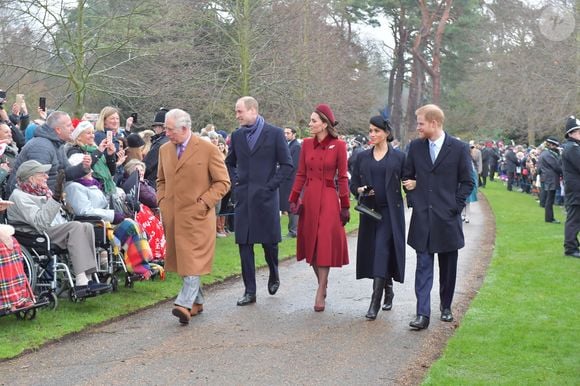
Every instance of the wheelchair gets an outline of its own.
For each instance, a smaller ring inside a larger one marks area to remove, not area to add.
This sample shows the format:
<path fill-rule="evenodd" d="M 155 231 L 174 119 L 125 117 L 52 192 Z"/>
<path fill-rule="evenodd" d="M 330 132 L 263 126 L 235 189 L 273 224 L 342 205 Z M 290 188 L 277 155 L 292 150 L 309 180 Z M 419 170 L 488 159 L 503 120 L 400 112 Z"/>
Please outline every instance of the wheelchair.
<path fill-rule="evenodd" d="M 80 291 L 76 289 L 73 274 L 66 263 L 69 263 L 68 252 L 51 243 L 50 238 L 46 233 L 37 234 L 16 230 L 14 235 L 20 244 L 25 258 L 25 270 L 27 273 L 34 293 L 42 302 L 46 302 L 49 308 L 53 310 L 57 308 L 59 297 L 67 294 L 70 300 L 74 302 L 82 302 L 87 298 L 97 296 L 108 291 L 95 292 L 87 291 Z M 99 281 L 97 275 L 94 276 Z"/>

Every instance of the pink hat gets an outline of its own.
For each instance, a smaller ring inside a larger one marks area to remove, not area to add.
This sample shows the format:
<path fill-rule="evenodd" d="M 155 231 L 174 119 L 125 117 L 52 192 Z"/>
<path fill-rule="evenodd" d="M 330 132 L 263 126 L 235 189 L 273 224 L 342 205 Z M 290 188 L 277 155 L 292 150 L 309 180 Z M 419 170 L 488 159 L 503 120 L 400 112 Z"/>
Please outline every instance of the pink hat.
<path fill-rule="evenodd" d="M 335 121 L 335 119 L 334 115 L 329 105 L 325 104 L 318 104 L 315 109 L 316 112 L 325 116 L 329 120 L 332 125 L 333 126 L 334 126 L 338 123 Z"/>

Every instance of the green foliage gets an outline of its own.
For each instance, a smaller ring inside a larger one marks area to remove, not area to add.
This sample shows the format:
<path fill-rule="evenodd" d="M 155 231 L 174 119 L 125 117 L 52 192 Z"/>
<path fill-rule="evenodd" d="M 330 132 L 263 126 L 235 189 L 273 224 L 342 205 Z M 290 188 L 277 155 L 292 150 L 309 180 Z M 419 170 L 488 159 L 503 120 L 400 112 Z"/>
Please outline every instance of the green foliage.
<path fill-rule="evenodd" d="M 67 299 L 59 299 L 58 308 L 54 311 L 39 309 L 36 319 L 29 321 L 17 321 L 14 315 L 0 318 L 0 359 L 13 357 L 27 350 L 37 349 L 45 343 L 82 330 L 86 328 L 154 305 L 175 297 L 181 287 L 181 279 L 175 273 L 168 273 L 165 282 L 159 280 L 135 283 L 133 288 L 124 288 L 121 284 L 118 292 L 99 296 L 80 303 L 72 303 Z M 216 248 L 212 273 L 203 277 L 202 282 L 206 285 L 222 281 L 227 278 L 240 274 L 241 270 L 238 250 L 233 234 L 226 238 L 218 238 Z M 296 244 L 296 239 L 285 239 L 279 245 L 279 253 L 280 259 L 288 259 L 295 256 Z M 345 228 L 347 232 L 351 232 L 358 227 L 358 216 L 351 208 L 351 221 Z M 256 265 L 262 267 L 266 265 L 262 248 L 255 247 Z M 284 235 L 287 228 L 287 216 L 283 216 L 281 222 Z"/>
<path fill-rule="evenodd" d="M 544 212 L 530 196 L 515 192 L 507 192 L 502 183 L 488 183 L 484 192 L 492 207 L 496 222 L 496 246 L 492 262 L 481 290 L 473 301 L 456 334 L 450 341 L 441 359 L 434 364 L 425 381 L 425 385 L 478 384 L 484 385 L 493 384 L 512 385 L 535 384 L 570 385 L 578 383 L 578 370 L 580 366 L 578 327 L 580 300 L 578 294 L 579 260 L 563 256 L 563 225 L 548 224 L 543 222 Z M 565 216 L 556 208 L 556 217 L 564 221 Z"/>

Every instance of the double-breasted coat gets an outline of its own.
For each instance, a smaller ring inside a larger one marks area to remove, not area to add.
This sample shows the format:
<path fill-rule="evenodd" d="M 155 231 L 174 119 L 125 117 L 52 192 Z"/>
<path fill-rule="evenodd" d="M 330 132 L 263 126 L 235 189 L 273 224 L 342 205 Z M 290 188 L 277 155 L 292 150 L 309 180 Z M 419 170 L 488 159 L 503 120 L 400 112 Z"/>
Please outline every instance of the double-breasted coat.
<path fill-rule="evenodd" d="M 316 138 L 308 138 L 303 140 L 299 165 L 294 184 L 288 202 L 297 202 L 303 190 L 302 209 L 299 218 L 297 240 L 297 260 L 305 259 L 308 263 L 320 266 L 337 267 L 348 264 L 348 250 L 345 231 L 340 218 L 340 208 L 350 208 L 347 168 L 347 152 L 345 142 L 328 135 L 320 144 Z"/>
<path fill-rule="evenodd" d="M 281 241 L 279 194 L 278 189 L 281 183 L 292 172 L 293 168 L 287 143 L 282 129 L 265 123 L 254 147 L 250 150 L 246 137 L 246 128 L 241 128 L 232 133 L 231 142 L 226 160 L 226 164 L 231 168 L 233 176 L 233 192 L 235 199 L 235 240 L 237 244 L 277 243 Z"/>
<path fill-rule="evenodd" d="M 298 167 L 300 156 L 301 146 L 297 139 L 295 139 L 288 143 L 289 150 L 294 168 L 293 172 L 289 176 L 289 177 L 282 182 L 279 189 L 280 197 L 280 211 L 289 211 L 289 204 L 288 199 L 295 179 L 296 173 Z"/>
<path fill-rule="evenodd" d="M 178 160 L 176 145 L 169 141 L 160 147 L 157 180 L 157 196 L 166 238 L 166 250 L 165 269 L 177 273 L 181 276 L 205 275 L 211 272 L 215 249 L 216 214 L 214 208 L 229 189 L 230 181 L 223 157 L 216 146 L 192 135 L 181 157 Z M 200 197 L 203 202 L 199 202 Z"/>
<path fill-rule="evenodd" d="M 472 163 L 468 145 L 446 134 L 444 141 L 435 163 L 431 161 L 429 149 L 429 139 L 416 139 L 410 143 L 402 178 L 416 180 L 416 188 L 407 192 L 408 199 L 413 203 L 413 208 L 407 243 L 418 252 L 438 253 L 456 251 L 464 246 L 464 238 L 462 227 L 461 213 L 465 205 L 466 199 L 474 187 L 474 183 L 471 177 Z"/>
<path fill-rule="evenodd" d="M 405 264 L 405 227 L 404 206 L 401 189 L 401 181 L 405 159 L 405 154 L 395 149 L 389 143 L 389 149 L 385 157 L 385 189 L 388 208 L 389 219 L 383 219 L 390 222 L 391 226 L 394 249 L 394 253 L 391 257 L 390 272 L 382 272 L 398 282 L 404 282 Z M 378 222 L 361 213 L 360 218 L 357 245 L 357 279 L 364 278 L 373 278 L 381 275 L 374 271 L 375 247 L 375 235 Z M 372 148 L 359 154 L 354 164 L 351 176 L 350 189 L 354 196 L 358 195 L 357 188 L 363 186 L 374 186 L 371 171 L 371 163 L 375 162 Z M 361 197 L 361 203 L 378 210 L 373 196 Z"/>

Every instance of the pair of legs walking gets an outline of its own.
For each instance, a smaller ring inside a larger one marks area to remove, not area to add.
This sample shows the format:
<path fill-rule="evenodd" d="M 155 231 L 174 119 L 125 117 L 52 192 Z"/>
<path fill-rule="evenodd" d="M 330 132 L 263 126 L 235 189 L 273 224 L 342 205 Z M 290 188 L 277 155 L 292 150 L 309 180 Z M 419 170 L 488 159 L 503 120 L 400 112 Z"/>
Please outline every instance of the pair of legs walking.
<path fill-rule="evenodd" d="M 417 263 L 415 279 L 415 290 L 417 301 L 417 319 L 409 324 L 414 328 L 421 329 L 428 327 L 431 311 L 430 305 L 431 301 L 430 295 L 433 283 L 434 259 L 434 253 L 422 252 L 417 252 Z M 440 309 L 442 312 L 442 321 L 452 321 L 451 306 L 455 289 L 457 266 L 458 251 L 437 253 L 439 265 L 439 279 Z"/>
<path fill-rule="evenodd" d="M 256 302 L 256 288 L 255 263 L 254 244 L 238 244 L 241 260 L 242 277 L 244 282 L 245 290 L 243 297 L 239 299 L 237 304 L 241 306 Z M 272 296 L 276 293 L 280 285 L 278 266 L 278 243 L 262 243 L 266 262 L 267 262 L 269 269 L 268 291 Z"/>
<path fill-rule="evenodd" d="M 183 285 L 174 303 L 175 306 L 172 311 L 173 315 L 179 318 L 180 323 L 185 324 L 189 323 L 190 319 L 203 311 L 204 296 L 201 286 L 201 276 L 183 276 Z"/>

